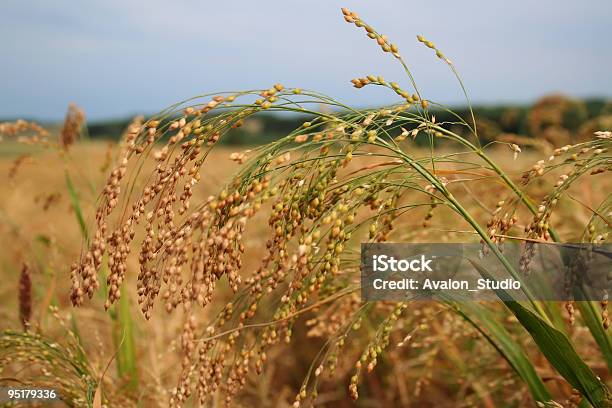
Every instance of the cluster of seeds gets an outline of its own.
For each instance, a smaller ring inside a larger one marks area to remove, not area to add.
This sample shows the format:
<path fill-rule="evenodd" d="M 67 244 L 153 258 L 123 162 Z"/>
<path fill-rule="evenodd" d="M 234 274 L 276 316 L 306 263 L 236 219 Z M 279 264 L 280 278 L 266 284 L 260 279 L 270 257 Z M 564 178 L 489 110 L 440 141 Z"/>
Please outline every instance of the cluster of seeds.
<path fill-rule="evenodd" d="M 360 19 L 359 15 L 356 13 L 351 11 L 346 8 L 342 8 L 342 12 L 344 16 L 345 21 L 351 24 L 353 24 L 357 27 L 362 28 L 366 31 L 368 37 L 376 41 L 383 51 L 390 53 L 397 58 L 400 58 L 400 56 L 397 45 L 390 43 L 386 35 L 381 35 L 376 32 L 373 28 Z"/>
<path fill-rule="evenodd" d="M 603 155 L 608 149 L 598 147 L 598 143 L 585 143 L 580 145 L 568 146 L 555 150 L 548 162 L 551 162 L 564 153 L 568 155 L 561 165 L 571 165 L 570 170 L 560 175 L 552 190 L 538 206 L 537 211 L 532 222 L 524 228 L 528 238 L 542 238 L 546 240 L 550 240 L 549 225 L 549 220 L 552 213 L 562 195 L 572 184 L 576 180 L 583 174 L 599 174 L 599 172 L 593 173 L 593 168 L 599 168 L 602 162 L 605 164 L 609 164 L 609 158 Z M 538 176 L 544 174 L 545 168 L 543 161 L 539 161 L 530 172 L 522 177 L 527 180 L 530 178 L 529 174 L 533 172 Z"/>
<path fill-rule="evenodd" d="M 4 136 L 13 138 L 19 136 L 18 141 L 28 144 L 39 144 L 44 145 L 48 144 L 49 132 L 37 123 L 25 121 L 20 119 L 14 122 L 0 122 L 0 142 Z"/>
<path fill-rule="evenodd" d="M 61 199 L 61 193 L 57 192 L 46 194 L 42 194 L 35 196 L 34 201 L 37 204 L 41 204 L 43 211 L 48 211 L 54 204 L 58 203 Z"/>
<path fill-rule="evenodd" d="M 168 283 L 169 289 L 165 295 L 167 308 L 172 309 L 177 305 L 183 291 L 179 289 L 182 284 L 181 267 L 187 260 L 186 248 L 197 224 L 207 228 L 207 220 L 216 208 L 201 209 L 197 211 L 181 225 L 175 226 L 175 217 L 185 215 L 189 209 L 194 186 L 200 181 L 200 168 L 206 151 L 216 143 L 221 135 L 258 109 L 253 108 L 232 114 L 206 119 L 205 114 L 234 100 L 235 96 L 231 95 L 226 97 L 216 96 L 198 108 L 190 106 L 184 109 L 178 118 L 168 119 L 167 115 L 146 122 L 139 117 L 129 126 L 125 136 L 124 147 L 117 165 L 111 172 L 103 193 L 96 215 L 97 228 L 88 250 L 73 270 L 73 303 L 80 304 L 85 293 L 90 297 L 98 285 L 94 272 L 100 268 L 103 253 L 108 249 L 110 274 L 107 279 L 109 288 L 108 307 L 120 297 L 119 289 L 125 277 L 131 244 L 136 234 L 136 226 L 144 220 L 146 233 L 140 256 L 141 270 L 139 281 L 143 311 L 149 318 L 153 300 L 159 292 L 160 281 Z M 119 204 L 122 189 L 130 160 L 143 160 L 147 153 L 152 153 L 157 163 L 154 173 L 138 198 L 128 208 L 126 203 L 118 225 L 113 231 L 109 231 L 107 220 Z M 236 194 L 210 203 L 211 207 L 225 201 L 232 205 L 233 217 L 243 210 Z M 148 264 L 155 261 L 164 263 L 163 272 L 152 272 Z M 167 138 L 166 144 L 160 149 L 153 152 L 155 141 Z M 266 93 L 270 98 L 271 91 L 284 88 L 278 84 Z M 233 229 L 240 228 L 240 223 L 234 223 Z M 237 233 L 227 228 L 231 236 Z M 223 206 L 219 206 L 218 213 L 222 212 Z M 164 256 L 158 257 L 158 252 L 163 252 Z M 177 194 L 179 187 L 183 192 Z"/>
<path fill-rule="evenodd" d="M 389 344 L 390 338 L 390 334 L 402 313 L 408 308 L 408 304 L 404 303 L 399 303 L 388 317 L 379 326 L 375 336 L 354 366 L 356 370 L 350 381 L 349 389 L 349 393 L 352 399 L 356 400 L 358 397 L 358 391 L 357 387 L 361 371 L 365 367 L 368 372 L 372 372 L 377 363 L 378 359 L 382 352 Z"/>
<path fill-rule="evenodd" d="M 85 112 L 72 102 L 68 108 L 62 128 L 60 133 L 59 142 L 61 148 L 66 150 L 77 141 L 80 137 L 82 129 L 85 124 Z"/>
<path fill-rule="evenodd" d="M 433 50 L 438 58 L 450 65 L 452 65 L 451 61 L 430 41 L 425 38 L 421 35 L 417 36 L 418 41 L 422 43 L 427 47 Z"/>
<path fill-rule="evenodd" d="M 21 270 L 19 282 L 19 314 L 20 320 L 25 331 L 29 329 L 32 312 L 32 285 L 30 269 L 28 264 L 24 263 Z"/>
<path fill-rule="evenodd" d="M 493 213 L 493 217 L 487 222 L 487 230 L 490 240 L 496 244 L 501 244 L 506 240 L 505 236 L 518 221 L 517 215 L 510 211 L 503 212 L 505 202 L 503 199 L 496 204 L 496 208 Z M 504 215 L 501 215 L 502 211 Z"/>
<path fill-rule="evenodd" d="M 13 180 L 16 176 L 20 168 L 26 163 L 32 161 L 31 155 L 27 154 L 22 154 L 14 160 L 8 172 L 8 178 Z"/>

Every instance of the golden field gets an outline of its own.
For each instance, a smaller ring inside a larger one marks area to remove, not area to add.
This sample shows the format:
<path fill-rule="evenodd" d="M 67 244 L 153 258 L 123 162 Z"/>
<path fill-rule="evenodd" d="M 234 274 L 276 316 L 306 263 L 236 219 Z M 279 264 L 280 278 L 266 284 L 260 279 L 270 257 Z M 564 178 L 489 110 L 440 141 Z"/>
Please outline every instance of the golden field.
<path fill-rule="evenodd" d="M 134 283 L 139 269 L 136 254 L 130 256 L 124 295 L 129 301 L 130 325 L 133 332 L 133 355 L 137 380 L 121 377 L 117 359 L 118 349 L 126 345 L 125 322 L 103 309 L 104 299 L 100 292 L 80 308 L 70 306 L 70 264 L 81 256 L 83 241 L 67 185 L 66 173 L 73 182 L 87 226 L 91 225 L 99 192 L 105 181 L 110 158 L 115 158 L 118 146 L 101 142 L 80 142 L 65 152 L 5 142 L 1 146 L 0 173 L 3 179 L 0 194 L 2 284 L 0 288 L 0 315 L 3 329 L 20 330 L 18 290 L 22 264 L 27 263 L 31 271 L 33 311 L 31 325 L 44 335 L 62 342 L 69 332 L 77 333 L 93 373 L 103 380 L 107 406 L 164 406 L 177 380 L 180 357 L 178 341 L 184 319 L 178 311 L 168 314 L 158 306 L 151 321 L 146 321 L 135 303 Z M 526 391 L 507 364 L 478 333 L 440 305 L 421 302 L 402 326 L 411 337 L 410 347 L 392 347 L 384 363 L 366 377 L 364 394 L 358 401 L 359 406 L 388 406 L 393 403 L 408 406 L 454 406 L 458 397 L 465 401 L 458 406 L 499 406 L 500 401 L 515 401 L 503 406 L 521 406 L 529 400 Z M 315 309 L 296 323 L 292 343 L 272 350 L 266 368 L 261 376 L 249 376 L 243 391 L 233 403 L 237 406 L 289 406 L 322 343 L 320 338 L 313 336 L 306 322 L 317 314 Z M 592 209 L 609 194 L 611 181 L 605 174 L 585 178 L 574 186 L 552 221 L 565 236 L 578 239 L 580 225 L 584 225 L 592 214 Z M 399 221 L 391 240 L 402 241 L 474 240 L 468 226 L 440 210 L 426 228 L 421 225 L 428 211 L 417 211 Z M 210 194 L 217 194 L 240 167 L 228 158 L 235 149 L 215 147 L 202 168 L 202 181 L 194 193 L 193 202 L 204 201 Z M 359 342 L 346 349 L 335 375 L 323 380 L 318 398 L 319 406 L 350 406 L 346 391 L 352 359 L 358 358 Z M 245 261 L 241 270 L 245 277 L 251 274 L 260 261 L 269 231 L 264 217 L 258 216 L 247 232 Z M 532 355 L 536 369 L 559 397 L 572 395 L 569 389 L 520 332 L 515 320 L 507 316 L 506 325 Z M 512 151 L 505 146 L 491 149 L 493 158 L 515 180 L 543 156 L 544 152 L 527 149 L 514 160 Z M 475 182 L 463 191 L 475 216 L 485 222 L 488 214 L 482 209 L 494 207 L 502 191 L 496 184 Z M 608 383 L 610 376 L 592 340 L 587 340 L 584 326 L 577 324 L 568 332 L 593 369 Z M 231 296 L 226 287 L 200 318 L 204 322 L 211 319 Z M 349 174 L 377 163 L 376 159 L 363 158 L 353 161 L 345 171 Z M 545 192 L 552 179 L 548 176 L 530 189 L 534 199 Z M 416 156 L 431 154 L 426 150 L 408 145 L 404 147 Z M 65 327 L 47 310 L 50 305 L 57 306 Z M 448 179 L 461 178 L 461 173 L 453 174 L 451 165 L 445 168 Z M 402 330 L 393 337 L 392 344 L 401 344 L 404 337 Z M 149 169 L 145 169 L 134 183 L 138 189 Z M 16 160 L 24 154 L 29 155 L 16 167 Z M 20 370 L 11 374 L 18 378 L 26 373 Z"/>

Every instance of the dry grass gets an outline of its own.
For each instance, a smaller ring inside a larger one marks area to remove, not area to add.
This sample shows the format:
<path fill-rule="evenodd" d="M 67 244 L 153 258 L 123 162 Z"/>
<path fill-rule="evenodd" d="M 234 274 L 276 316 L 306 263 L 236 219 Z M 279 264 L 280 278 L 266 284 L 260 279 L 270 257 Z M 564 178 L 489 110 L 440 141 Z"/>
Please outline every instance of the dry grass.
<path fill-rule="evenodd" d="M 461 395 L 467 401 L 495 406 L 495 401 L 523 401 L 527 397 L 509 368 L 502 363 L 492 348 L 486 348 L 476 332 L 462 321 L 438 306 L 424 304 L 403 319 L 391 342 L 403 347 L 391 347 L 386 358 L 394 363 L 370 374 L 363 385 L 364 403 L 399 403 L 405 405 L 421 403 L 445 404 Z M 34 162 L 24 166 L 13 184 L 4 184 L 2 215 L 12 222 L 3 224 L 3 241 L 8 243 L 1 255 L 5 269 L 1 313 L 11 328 L 18 328 L 16 288 L 18 284 L 20 263 L 25 259 L 39 260 L 33 268 L 35 318 L 47 334 L 62 336 L 53 322 L 41 317 L 47 315 L 41 308 L 49 302 L 50 292 L 61 310 L 70 311 L 66 265 L 80 252 L 80 232 L 66 193 L 63 171 L 48 171 L 49 168 L 61 169 L 63 161 L 54 154 L 44 152 L 35 156 Z M 294 329 L 294 341 L 285 350 L 273 350 L 268 358 L 271 363 L 261 376 L 264 381 L 249 381 L 237 402 L 278 405 L 293 397 L 321 343 L 318 338 L 344 326 L 359 303 L 358 299 L 352 303 L 343 302 L 318 314 L 312 314 Z M 131 308 L 137 329 L 136 344 L 138 365 L 145 374 L 141 380 L 141 392 L 154 396 L 151 402 L 163 407 L 177 376 L 176 367 L 180 353 L 175 341 L 182 329 L 182 317 L 157 310 L 149 323 L 145 321 L 133 303 Z M 111 320 L 102 311 L 103 299 L 96 297 L 85 307 L 73 312 L 89 357 L 98 367 L 99 373 L 114 353 Z M 428 211 L 424 210 L 414 218 L 401 220 L 394 240 L 424 240 L 445 237 L 450 240 L 464 240 L 466 234 L 451 234 L 448 230 L 468 230 L 448 223 L 448 215 L 438 208 L 425 229 L 421 224 L 426 220 Z M 582 202 L 568 201 L 563 205 L 561 232 L 568 235 L 589 218 L 591 210 L 606 195 L 600 179 L 576 186 L 574 194 Z M 342 351 L 344 358 L 336 364 L 334 378 L 321 377 L 320 405 L 337 404 L 346 398 L 343 384 L 352 375 L 349 360 L 360 358 L 356 351 L 367 345 L 352 341 L 351 351 Z M 238 165 L 229 159 L 232 150 L 219 148 L 211 151 L 210 163 L 215 163 L 214 172 L 194 193 L 194 200 L 204 200 L 228 182 Z M 268 233 L 265 217 L 259 217 L 245 238 L 246 252 L 243 270 L 251 271 L 256 269 L 266 243 L 260 237 Z M 521 173 L 515 169 L 527 169 L 542 156 L 538 151 L 526 150 L 514 162 L 512 151 L 502 146 L 492 154 L 501 167 L 517 178 Z M 490 198 L 490 187 L 477 183 L 469 187 L 473 200 L 471 206 L 479 218 L 487 219 L 489 210 L 494 210 L 496 202 Z M 106 156 L 107 146 L 101 143 L 87 143 L 74 146 L 73 154 L 88 163 L 99 163 Z M 95 195 L 87 194 L 89 183 L 77 178 L 84 214 L 93 214 Z M 377 160 L 365 157 L 352 163 L 344 170 L 349 174 L 371 166 Z M 45 212 L 35 196 L 61 193 L 60 199 Z M 584 338 L 584 327 L 574 329 L 575 339 L 583 339 L 579 349 L 590 350 L 597 346 Z M 94 167 L 90 169 L 83 168 L 94 184 L 101 185 L 105 176 Z M 19 152 L 0 161 L 0 173 L 8 171 Z M 468 380 L 469 387 L 450 392 L 454 383 Z M 547 365 L 543 364 L 541 369 L 544 376 L 556 377 Z M 608 376 L 607 369 L 593 362 L 600 375 Z M 138 270 L 137 259 L 132 258 L 128 268 Z M 225 292 L 216 302 L 230 300 L 230 292 Z M 131 275 L 126 285 L 134 287 L 135 275 Z M 115 370 L 112 364 L 107 377 L 114 377 Z M 210 312 L 211 318 L 220 309 L 216 308 Z M 279 387 L 286 390 L 277 394 L 274 390 Z"/>

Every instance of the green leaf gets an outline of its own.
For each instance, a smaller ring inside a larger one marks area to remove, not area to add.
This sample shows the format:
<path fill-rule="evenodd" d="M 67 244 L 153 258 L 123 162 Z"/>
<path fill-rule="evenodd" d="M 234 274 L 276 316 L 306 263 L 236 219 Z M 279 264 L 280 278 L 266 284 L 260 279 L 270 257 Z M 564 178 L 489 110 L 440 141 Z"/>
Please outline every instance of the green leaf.
<path fill-rule="evenodd" d="M 548 360 L 566 380 L 596 407 L 608 407 L 612 406 L 608 389 L 597 377 L 576 352 L 568 338 L 560 331 L 550 325 L 518 302 L 511 301 L 505 303 L 513 312 L 519 321 L 531 335 L 542 352 Z"/>
<path fill-rule="evenodd" d="M 128 379 L 128 385 L 131 389 L 136 390 L 138 383 L 138 376 L 136 360 L 136 356 L 134 334 L 134 325 L 130 310 L 129 298 L 127 293 L 122 293 L 118 303 L 116 312 L 117 318 L 113 320 L 115 345 L 118 349 L 117 358 L 117 369 L 120 377 Z"/>
<path fill-rule="evenodd" d="M 85 222 L 80 204 L 80 199 L 68 172 L 67 170 L 65 173 L 66 182 L 71 202 L 71 204 L 78 222 L 84 239 L 88 239 L 88 233 L 87 226 Z"/>
<path fill-rule="evenodd" d="M 595 407 L 612 407 L 610 394 L 607 388 L 576 352 L 567 336 L 562 332 L 554 327 L 539 316 L 516 301 L 505 300 L 504 303 L 514 314 L 523 327 L 529 332 L 540 350 L 550 363 L 569 384 L 578 391 Z M 484 277 L 492 279 L 491 275 L 477 262 L 470 260 L 472 264 Z M 494 291 L 500 299 L 511 299 L 510 295 L 502 288 Z"/>

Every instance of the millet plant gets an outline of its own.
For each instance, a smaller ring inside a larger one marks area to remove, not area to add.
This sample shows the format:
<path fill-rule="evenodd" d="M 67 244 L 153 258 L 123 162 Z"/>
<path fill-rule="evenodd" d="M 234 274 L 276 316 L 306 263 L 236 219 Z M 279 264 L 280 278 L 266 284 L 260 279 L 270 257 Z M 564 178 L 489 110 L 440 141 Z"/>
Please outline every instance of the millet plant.
<path fill-rule="evenodd" d="M 295 407 L 317 403 L 318 386 L 323 375 L 333 375 L 343 358 L 354 358 L 344 351 L 351 342 L 362 347 L 353 365 L 347 392 L 357 400 L 361 378 L 385 358 L 393 331 L 404 322 L 427 325 L 428 313 L 415 317 L 415 303 L 363 302 L 359 297 L 359 242 L 384 242 L 399 231 L 408 241 L 421 239 L 402 228 L 402 219 L 419 217 L 426 227 L 434 216 L 446 217 L 450 229 L 467 229 L 468 240 L 482 243 L 487 256 L 496 257 L 512 276 L 521 277 L 499 247 L 506 239 L 533 242 L 563 241 L 563 237 L 555 231 L 551 217 L 571 186 L 586 177 L 609 173 L 612 168 L 611 132 L 600 131 L 589 141 L 556 149 L 550 159 L 539 161 L 517 181 L 490 157 L 487 149 L 506 144 L 509 156 L 522 152 L 516 144 L 501 142 L 484 144 L 478 135 L 475 115 L 450 122 L 437 122 L 433 110 L 451 111 L 425 97 L 397 46 L 350 10 L 342 9 L 344 20 L 362 31 L 406 71 L 406 84 L 371 75 L 351 80 L 355 88 L 384 87 L 401 99 L 396 105 L 359 111 L 321 93 L 276 84 L 268 89 L 198 96 L 175 105 L 149 119 L 132 122 L 122 143 L 122 151 L 99 198 L 94 227 L 77 262 L 71 267 L 73 305 L 80 305 L 101 287 L 100 269 L 108 267 L 106 308 L 118 302 L 123 292 L 135 290 L 126 284 L 130 272 L 127 262 L 130 253 L 137 250 L 140 267 L 136 288 L 139 306 L 147 320 L 158 303 L 170 313 L 183 312 L 186 321 L 180 338 L 181 354 L 180 379 L 171 396 L 170 406 L 181 406 L 191 399 L 205 405 L 222 394 L 228 405 L 246 384 L 248 376 L 262 371 L 273 346 L 291 340 L 294 328 L 308 316 L 307 324 L 313 335 L 323 338 L 323 344 L 293 401 Z M 611 406 L 608 388 L 577 351 L 567 331 L 564 312 L 573 323 L 578 309 L 609 369 L 612 364 L 612 346 L 606 302 L 539 302 L 526 292 L 528 302 L 503 301 L 506 313 L 514 316 L 564 382 L 575 391 L 568 404 Z M 205 160 L 218 141 L 260 112 L 289 112 L 307 116 L 303 125 L 277 141 L 230 156 L 241 166 L 226 188 L 202 202 L 192 201 L 193 191 L 215 168 Z M 456 313 L 490 342 L 526 385 L 536 406 L 559 406 L 523 348 L 494 317 L 495 305 L 458 303 L 450 299 L 434 310 Z M 251 219 L 261 213 L 266 215 L 269 232 L 259 266 L 252 270 L 243 268 L 244 240 Z M 609 237 L 611 203 L 608 196 L 584 227 L 583 241 L 601 243 Z M 475 198 L 469 187 L 475 182 L 491 184 L 497 204 L 484 222 L 470 210 Z M 549 174 L 561 175 L 538 202 L 525 191 Z M 455 66 L 432 42 L 419 35 L 417 39 L 451 69 L 468 98 Z M 231 289 L 234 297 L 210 318 L 202 317 L 201 309 L 215 307 L 215 295 Z M 143 184 L 137 182 L 150 161 L 155 165 Z M 414 148 L 416 139 L 428 145 L 429 154 Z M 466 233 L 450 233 L 449 240 L 465 240 Z"/>

